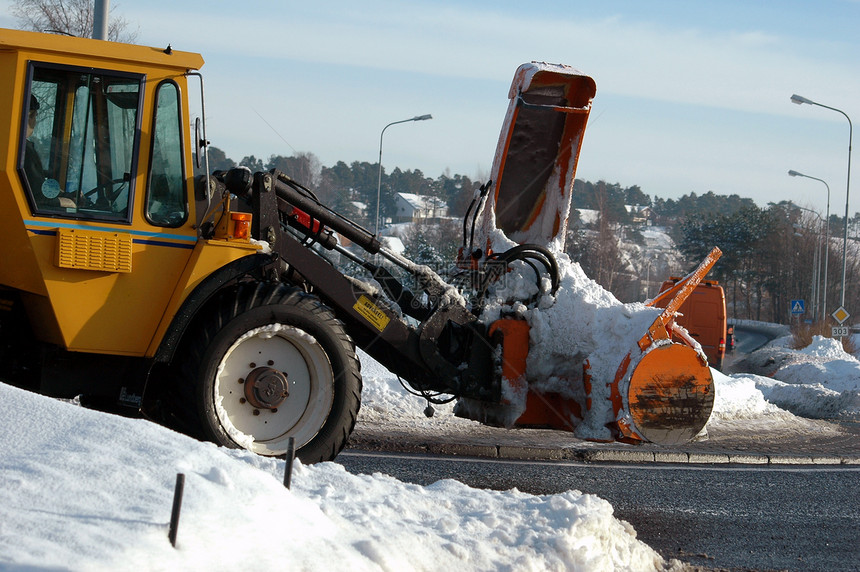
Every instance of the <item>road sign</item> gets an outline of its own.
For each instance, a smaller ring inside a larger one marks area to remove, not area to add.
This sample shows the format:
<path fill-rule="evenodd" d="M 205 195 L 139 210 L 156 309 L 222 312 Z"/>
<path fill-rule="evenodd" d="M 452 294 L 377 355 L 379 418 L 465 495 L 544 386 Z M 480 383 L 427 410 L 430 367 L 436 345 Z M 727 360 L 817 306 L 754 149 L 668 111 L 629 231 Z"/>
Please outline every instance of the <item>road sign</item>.
<path fill-rule="evenodd" d="M 838 309 L 831 314 L 837 321 L 840 324 L 844 323 L 850 316 L 848 312 L 844 307 L 840 306 Z"/>
<path fill-rule="evenodd" d="M 836 338 L 837 337 L 846 337 L 850 335 L 850 326 L 832 326 L 832 337 Z"/>
<path fill-rule="evenodd" d="M 805 302 L 802 298 L 797 300 L 791 300 L 790 305 L 791 303 L 791 314 L 801 314 L 805 313 Z"/>

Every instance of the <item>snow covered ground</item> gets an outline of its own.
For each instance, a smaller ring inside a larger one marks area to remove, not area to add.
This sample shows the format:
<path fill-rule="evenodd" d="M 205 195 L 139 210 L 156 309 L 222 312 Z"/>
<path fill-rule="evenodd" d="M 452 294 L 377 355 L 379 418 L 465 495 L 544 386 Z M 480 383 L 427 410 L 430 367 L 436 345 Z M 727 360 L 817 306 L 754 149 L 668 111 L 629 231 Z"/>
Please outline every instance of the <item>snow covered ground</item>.
<path fill-rule="evenodd" d="M 335 463 L 295 467 L 291 491 L 282 486 L 284 462 L 199 442 L 150 423 L 96 412 L 0 384 L 0 551 L 0 569 L 103 570 L 275 570 L 324 570 L 349 568 L 355 570 L 660 570 L 674 567 L 637 539 L 630 525 L 613 517 L 613 508 L 603 499 L 576 491 L 537 497 L 514 490 L 501 492 L 473 489 L 450 479 L 425 487 L 403 483 L 382 474 L 354 476 Z M 822 339 L 798 355 L 807 357 L 784 368 L 783 381 L 756 375 L 715 376 L 718 386 L 714 418 L 721 421 L 769 417 L 776 423 L 792 424 L 793 416 L 768 400 L 773 396 L 792 408 L 803 408 L 818 417 L 856 418 L 860 375 L 860 362 Z M 405 426 L 421 417 L 422 402 L 404 392 L 394 377 L 364 354 L 365 392 L 360 424 L 379 416 L 400 417 Z M 186 474 L 185 494 L 176 549 L 167 540 L 175 474 Z M 428 422 L 472 424 L 453 417 L 446 405 Z"/>
<path fill-rule="evenodd" d="M 353 476 L 336 463 L 295 467 L 290 491 L 282 486 L 284 462 L 198 442 L 150 423 L 100 413 L 0 384 L 0 459 L 0 569 L 7 570 L 393 570 L 656 570 L 665 567 L 658 553 L 637 540 L 631 527 L 613 516 L 613 508 L 603 499 L 573 491 L 553 496 L 535 496 L 515 491 L 499 492 L 472 489 L 455 481 L 441 481 L 427 487 L 405 484 L 382 474 Z M 167 539 L 176 472 L 186 475 L 184 500 L 175 549 Z M 375 402 L 376 382 L 367 385 L 367 400 Z"/>
<path fill-rule="evenodd" d="M 734 375 L 735 379 L 751 381 L 767 402 L 805 418 L 860 422 L 860 363 L 856 357 L 845 353 L 837 340 L 816 336 L 808 347 L 798 350 L 789 349 L 790 337 L 780 338 L 746 358 L 741 368 L 754 373 Z M 860 335 L 854 335 L 855 346 L 860 345 Z"/>

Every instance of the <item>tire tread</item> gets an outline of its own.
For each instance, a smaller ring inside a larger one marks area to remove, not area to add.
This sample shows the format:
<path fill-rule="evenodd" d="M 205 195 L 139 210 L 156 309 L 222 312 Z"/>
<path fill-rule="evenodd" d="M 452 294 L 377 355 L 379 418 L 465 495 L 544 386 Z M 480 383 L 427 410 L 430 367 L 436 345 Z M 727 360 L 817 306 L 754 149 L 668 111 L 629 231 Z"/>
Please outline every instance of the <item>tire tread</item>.
<path fill-rule="evenodd" d="M 274 308 L 281 306 L 292 306 L 306 313 L 330 332 L 336 351 L 342 352 L 345 362 L 341 375 L 345 376 L 342 383 L 335 383 L 335 402 L 339 399 L 346 399 L 346 410 L 335 423 L 328 419 L 315 438 L 295 453 L 304 463 L 312 463 L 334 459 L 346 444 L 355 426 L 360 406 L 362 382 L 355 344 L 336 315 L 315 296 L 293 287 L 267 282 L 245 282 L 224 291 L 213 304 L 204 309 L 184 340 L 177 355 L 180 362 L 174 369 L 177 375 L 173 382 L 169 406 L 180 423 L 177 429 L 198 438 L 214 439 L 207 427 L 203 407 L 188 407 L 189 403 L 201 403 L 201 372 L 205 366 L 205 354 L 219 332 L 234 319 L 256 308 L 273 307 L 269 320 L 276 321 Z M 337 387 L 345 388 L 349 395 L 338 396 Z"/>

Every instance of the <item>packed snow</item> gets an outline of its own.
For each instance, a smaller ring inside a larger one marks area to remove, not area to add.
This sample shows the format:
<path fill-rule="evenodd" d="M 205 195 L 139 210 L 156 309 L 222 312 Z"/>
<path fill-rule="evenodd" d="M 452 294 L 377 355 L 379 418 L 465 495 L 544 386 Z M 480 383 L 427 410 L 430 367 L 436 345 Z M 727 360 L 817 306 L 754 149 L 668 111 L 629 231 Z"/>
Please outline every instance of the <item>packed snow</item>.
<path fill-rule="evenodd" d="M 336 463 L 294 467 L 291 490 L 282 485 L 285 462 L 196 441 L 153 424 L 100 413 L 0 384 L 4 414 L 0 419 L 0 452 L 3 470 L 0 479 L 0 569 L 101 570 L 397 570 L 659 570 L 664 566 L 661 556 L 637 539 L 630 525 L 615 518 L 610 504 L 595 496 L 574 491 L 548 496 L 536 496 L 512 490 L 504 492 L 473 489 L 450 479 L 424 487 L 404 483 L 382 474 L 352 475 Z M 176 473 L 185 474 L 185 491 L 175 549 L 167 540 Z M 374 402 L 376 377 L 368 378 L 367 400 Z"/>
<path fill-rule="evenodd" d="M 837 339 L 815 336 L 811 344 L 803 349 L 790 349 L 791 337 L 780 338 L 747 358 L 744 368 L 755 373 L 735 374 L 736 379 L 752 381 L 757 389 L 768 402 L 801 417 L 856 422 L 860 421 L 860 361 L 854 356 L 845 352 Z M 855 347 L 860 347 L 860 335 L 854 334 Z"/>
<path fill-rule="evenodd" d="M 662 570 L 676 566 L 639 541 L 631 525 L 616 518 L 608 501 L 575 490 L 541 497 L 516 491 L 477 490 L 450 479 L 419 487 L 382 474 L 352 475 L 336 462 L 294 467 L 291 490 L 282 486 L 285 462 L 196 441 L 146 421 L 116 417 L 0 384 L 0 468 L 0 569 L 104 570 L 247 569 L 332 570 Z M 831 340 L 817 339 L 808 349 L 792 351 L 776 343 L 769 375 L 725 375 L 713 371 L 717 389 L 713 420 L 725 421 L 769 417 L 788 425 L 794 415 L 857 420 L 860 387 L 860 362 Z M 577 265 L 565 264 L 560 294 L 554 302 L 542 298 L 538 307 L 556 307 L 557 313 L 529 310 L 544 359 L 528 365 L 534 375 L 548 375 L 565 365 L 560 358 L 572 348 L 563 335 L 584 335 L 585 329 L 614 333 L 610 337 L 586 336 L 582 352 L 591 354 L 603 372 L 630 346 L 630 338 L 654 318 L 654 310 L 640 305 L 622 305 L 581 275 Z M 364 401 L 358 424 L 399 418 L 407 428 L 418 417 L 423 423 L 462 424 L 466 431 L 474 422 L 454 417 L 451 405 L 440 406 L 434 419 L 422 418 L 423 402 L 403 391 L 395 377 L 363 353 Z M 167 540 L 176 473 L 186 475 L 184 503 L 175 548 Z M 564 312 L 573 312 L 578 320 L 563 321 Z"/>

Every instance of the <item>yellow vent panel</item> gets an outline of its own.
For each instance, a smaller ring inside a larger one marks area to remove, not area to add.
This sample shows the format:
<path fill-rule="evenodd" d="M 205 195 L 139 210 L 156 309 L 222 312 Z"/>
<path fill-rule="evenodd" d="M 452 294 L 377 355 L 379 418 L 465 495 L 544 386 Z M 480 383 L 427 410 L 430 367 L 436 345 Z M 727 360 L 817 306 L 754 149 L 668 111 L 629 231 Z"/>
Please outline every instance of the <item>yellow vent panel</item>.
<path fill-rule="evenodd" d="M 88 231 L 77 229 L 57 229 L 58 243 L 56 265 L 63 268 L 90 270 L 113 272 L 132 272 L 132 239 L 130 234 L 95 231 Z"/>

